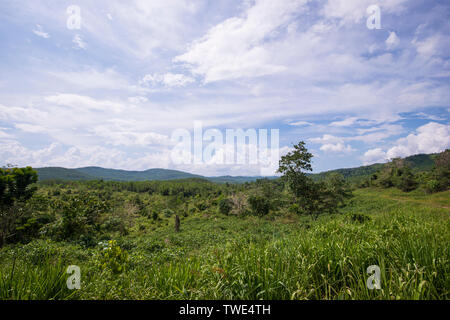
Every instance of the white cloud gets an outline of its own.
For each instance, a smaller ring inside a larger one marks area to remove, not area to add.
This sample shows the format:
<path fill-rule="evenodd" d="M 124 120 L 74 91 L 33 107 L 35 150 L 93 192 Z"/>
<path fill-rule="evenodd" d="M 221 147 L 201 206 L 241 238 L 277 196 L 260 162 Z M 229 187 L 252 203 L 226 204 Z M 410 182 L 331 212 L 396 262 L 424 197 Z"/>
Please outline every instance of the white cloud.
<path fill-rule="evenodd" d="M 147 143 L 158 143 L 158 135 L 169 135 L 174 128 L 191 128 L 193 120 L 202 119 L 205 125 L 219 127 L 263 127 L 269 125 L 289 126 L 287 136 L 281 136 L 284 142 L 304 134 L 308 137 L 320 136 L 316 150 L 342 152 L 363 144 L 369 149 L 382 146 L 386 153 L 397 135 L 406 136 L 407 119 L 403 119 L 404 128 L 395 124 L 403 113 L 431 112 L 426 107 L 448 107 L 450 92 L 445 76 L 449 74 L 448 51 L 449 44 L 441 14 L 434 4 L 427 4 L 430 10 L 416 11 L 418 7 L 399 0 L 378 1 L 382 11 L 382 31 L 368 31 L 365 25 L 366 7 L 374 2 L 368 0 L 290 1 L 248 0 L 242 5 L 227 1 L 153 0 L 110 1 L 103 3 L 82 0 L 82 29 L 78 40 L 89 43 L 88 50 L 66 56 L 67 46 L 79 46 L 71 42 L 74 35 L 57 29 L 65 25 L 66 15 L 55 15 L 65 4 L 37 1 L 11 11 L 6 3 L 4 10 L 14 18 L 7 21 L 14 28 L 14 21 L 45 21 L 45 30 L 34 27 L 38 31 L 51 35 L 55 45 L 35 47 L 40 43 L 29 40 L 28 44 L 35 54 L 32 58 L 18 59 L 20 54 L 28 56 L 27 52 L 18 52 L 17 58 L 3 61 L 5 76 L 1 80 L 1 102 L 13 107 L 0 105 L 0 120 L 10 128 L 7 133 L 17 132 L 18 140 L 31 136 L 18 131 L 47 133 L 46 140 L 80 148 L 99 146 L 117 147 L 120 151 L 139 150 L 138 159 L 148 152 L 162 152 L 163 146 L 150 151 L 144 148 Z M 395 153 L 407 153 L 410 148 L 403 145 Z M 34 37 L 28 27 L 23 37 Z M 408 5 L 407 14 L 395 16 Z M 207 85 L 189 85 L 203 80 Z M 315 119 L 313 124 L 298 119 Z M 322 125 L 323 121 L 332 122 L 329 126 Z M 7 64 L 16 61 L 24 65 Z M 441 119 L 432 115 L 428 119 Z M 144 81 L 138 82 L 147 73 Z"/>
<path fill-rule="evenodd" d="M 271 38 L 276 35 L 278 29 L 290 22 L 293 16 L 307 0 L 295 0 L 291 1 L 283 0 L 276 1 L 268 0 L 257 0 L 254 5 L 247 10 L 243 16 L 230 18 L 210 29 L 205 36 L 193 42 L 185 53 L 176 57 L 174 61 L 186 64 L 194 74 L 203 76 L 205 83 L 222 80 L 235 79 L 245 77 L 256 77 L 275 73 L 285 70 L 285 66 L 272 64 L 270 45 Z"/>
<path fill-rule="evenodd" d="M 44 32 L 42 26 L 38 24 L 37 26 L 36 24 L 36 29 L 33 30 L 33 33 L 40 37 L 45 38 L 50 38 L 50 35 L 48 33 Z"/>
<path fill-rule="evenodd" d="M 143 103 L 148 102 L 148 99 L 146 97 L 140 96 L 135 96 L 133 97 L 129 97 L 128 100 L 130 103 L 136 104 L 140 104 Z"/>
<path fill-rule="evenodd" d="M 63 88 L 69 86 L 78 90 L 89 90 L 98 89 L 120 91 L 128 91 L 134 93 L 142 93 L 148 91 L 148 89 L 139 86 L 131 83 L 124 75 L 112 68 L 108 68 L 103 70 L 94 68 L 77 65 L 75 70 L 53 71 L 46 71 L 46 73 L 56 80 L 54 87 L 56 87 L 61 84 Z"/>
<path fill-rule="evenodd" d="M 120 1 L 110 1 L 106 3 L 89 2 L 83 4 L 83 31 L 88 32 L 90 37 L 95 38 L 96 42 L 99 42 L 134 58 L 143 59 L 156 58 L 155 51 L 162 49 L 166 52 L 178 51 L 184 48 L 186 39 L 190 39 L 190 35 L 200 22 L 195 20 L 197 11 L 204 5 L 203 1 L 181 0 L 174 1 L 158 0 L 131 0 L 126 2 Z M 98 11 L 108 9 L 103 19 L 99 19 Z"/>
<path fill-rule="evenodd" d="M 308 139 L 312 142 L 315 143 L 320 143 L 324 144 L 329 143 L 343 143 L 343 138 L 337 137 L 329 134 L 325 134 L 321 137 Z"/>
<path fill-rule="evenodd" d="M 181 74 L 165 73 L 167 74 L 146 74 L 140 82 L 141 85 L 154 85 L 161 84 L 167 87 L 182 87 L 194 82 L 195 82 L 195 79 Z"/>
<path fill-rule="evenodd" d="M 372 0 L 328 0 L 321 13 L 327 18 L 331 18 L 340 19 L 342 24 L 357 23 L 368 17 L 366 10 L 371 5 L 375 4 L 379 5 L 383 13 L 397 13 L 403 10 L 404 8 L 403 4 L 407 2 L 407 0 L 379 0 L 375 2 Z"/>
<path fill-rule="evenodd" d="M 69 107 L 75 110 L 95 110 L 108 112 L 111 111 L 116 113 L 124 110 L 125 106 L 121 103 L 105 100 L 97 100 L 90 97 L 74 94 L 58 94 L 56 95 L 45 97 L 45 101 L 53 103 L 57 105 Z"/>
<path fill-rule="evenodd" d="M 381 163 L 386 162 L 386 152 L 385 152 L 380 148 L 374 148 L 376 149 L 371 149 L 364 153 L 363 157 L 362 158 L 364 165 L 367 165 L 375 163 Z"/>
<path fill-rule="evenodd" d="M 312 123 L 305 121 L 298 121 L 294 122 L 290 122 L 289 125 L 294 126 L 308 126 L 312 125 Z"/>
<path fill-rule="evenodd" d="M 157 145 L 168 146 L 173 145 L 168 136 L 153 132 L 143 132 L 127 130 L 122 129 L 118 126 L 111 126 L 99 125 L 90 130 L 98 137 L 106 138 L 106 144 L 110 144 L 116 146 L 122 145 L 125 146 L 139 146 L 148 147 L 151 145 Z"/>
<path fill-rule="evenodd" d="M 364 164 L 368 164 L 376 162 L 381 162 L 398 157 L 405 157 L 417 154 L 426 153 L 437 153 L 443 151 L 448 148 L 450 148 L 450 125 L 445 125 L 433 122 L 431 122 L 418 128 L 415 134 L 411 134 L 404 138 L 401 138 L 396 141 L 395 146 L 385 151 L 380 148 L 372 149 L 367 151 L 362 158 Z"/>
<path fill-rule="evenodd" d="M 320 147 L 320 151 L 321 150 L 325 152 L 346 153 L 349 153 L 355 151 L 350 145 L 346 145 L 342 143 L 339 143 L 335 144 L 325 144 Z"/>
<path fill-rule="evenodd" d="M 48 129 L 44 127 L 39 125 L 35 125 L 26 123 L 17 123 L 19 124 L 15 124 L 15 127 L 25 132 L 35 133 L 39 133 L 48 131 Z"/>
<path fill-rule="evenodd" d="M 0 128 L 0 139 L 12 138 L 12 136 L 4 131 L 4 128 Z"/>
<path fill-rule="evenodd" d="M 342 153 L 349 153 L 355 151 L 350 145 L 346 145 L 344 142 L 345 138 L 337 137 L 332 135 L 326 134 L 325 133 L 322 137 L 309 139 L 310 142 L 323 144 L 320 148 L 320 150 L 325 152 Z"/>
<path fill-rule="evenodd" d="M 353 125 L 358 119 L 357 117 L 351 117 L 344 120 L 340 121 L 338 121 L 330 123 L 330 126 L 344 127 Z"/>
<path fill-rule="evenodd" d="M 450 147 L 450 125 L 439 124 L 435 122 L 431 122 L 418 128 L 416 134 L 411 134 L 404 138 L 399 139 L 396 146 L 389 149 L 386 154 L 389 159 L 397 157 L 402 157 L 422 153 L 435 153 L 440 152 Z"/>
<path fill-rule="evenodd" d="M 427 114 L 423 112 L 420 112 L 415 114 L 416 116 L 422 119 L 427 119 L 437 121 L 445 121 L 446 119 L 436 115 Z"/>

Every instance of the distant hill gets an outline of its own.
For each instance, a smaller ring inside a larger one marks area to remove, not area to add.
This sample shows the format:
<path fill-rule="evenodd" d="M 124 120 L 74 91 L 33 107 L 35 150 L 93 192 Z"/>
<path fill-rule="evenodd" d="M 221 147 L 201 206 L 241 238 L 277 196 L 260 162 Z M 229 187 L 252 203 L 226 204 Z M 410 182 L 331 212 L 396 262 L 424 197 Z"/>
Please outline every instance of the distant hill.
<path fill-rule="evenodd" d="M 275 179 L 279 177 L 275 176 L 271 176 L 267 177 L 255 176 L 249 177 L 251 176 L 220 176 L 218 177 L 207 177 L 205 178 L 212 182 L 221 183 L 227 183 L 225 182 L 232 183 L 239 183 L 252 182 L 257 180 L 266 178 L 269 179 Z"/>
<path fill-rule="evenodd" d="M 257 176 L 253 177 L 237 176 L 236 177 L 230 176 L 207 177 L 176 170 L 164 169 L 150 169 L 143 171 L 130 171 L 126 170 L 110 169 L 99 167 L 87 167 L 72 169 L 57 167 L 47 167 L 43 168 L 36 168 L 40 181 L 49 180 L 96 180 L 101 179 L 107 181 L 137 181 L 160 180 L 170 180 L 191 179 L 195 178 L 208 180 L 212 182 L 221 183 L 243 183 L 257 180 L 263 178 Z"/>
<path fill-rule="evenodd" d="M 75 169 L 70 169 L 59 167 L 46 167 L 44 168 L 37 168 L 36 170 L 38 173 L 39 180 L 48 180 L 52 179 L 65 180 L 93 180 L 98 179 L 97 177 L 84 173 Z"/>
<path fill-rule="evenodd" d="M 192 174 L 186 172 L 174 170 L 164 169 L 150 169 L 143 171 L 134 171 L 111 169 L 107 169 L 99 167 L 86 167 L 82 168 L 74 169 L 76 170 L 84 174 L 85 174 L 106 180 L 121 181 L 135 181 L 158 180 L 172 180 L 176 179 L 199 178 L 204 178 L 203 176 Z"/>
<path fill-rule="evenodd" d="M 320 179 L 324 177 L 329 173 L 336 172 L 341 174 L 347 179 L 351 181 L 356 181 L 371 175 L 383 168 L 386 164 L 378 163 L 375 164 L 353 168 L 340 169 L 332 170 L 311 175 L 313 178 Z M 434 159 L 437 154 L 419 154 L 404 158 L 407 164 L 412 170 L 414 172 L 427 171 L 432 169 L 434 164 Z"/>
<path fill-rule="evenodd" d="M 45 168 L 36 168 L 40 181 L 53 179 L 58 180 L 95 180 L 99 179 L 117 181 L 136 181 L 159 180 L 174 180 L 196 178 L 204 179 L 218 183 L 242 183 L 249 182 L 264 178 L 257 176 L 252 177 L 244 176 L 229 176 L 207 177 L 176 170 L 164 169 L 151 169 L 143 171 L 131 171 L 125 170 L 109 169 L 98 167 L 87 167 L 72 169 L 57 167 L 47 167 Z M 378 163 L 370 165 L 353 168 L 338 169 L 309 175 L 315 179 L 320 179 L 325 177 L 328 173 L 335 172 L 342 174 L 347 179 L 351 181 L 356 181 L 371 175 L 382 168 L 385 164 Z M 419 154 L 404 158 L 414 172 L 430 170 L 433 166 L 436 154 Z M 265 177 L 270 179 L 274 179 L 278 177 Z"/>

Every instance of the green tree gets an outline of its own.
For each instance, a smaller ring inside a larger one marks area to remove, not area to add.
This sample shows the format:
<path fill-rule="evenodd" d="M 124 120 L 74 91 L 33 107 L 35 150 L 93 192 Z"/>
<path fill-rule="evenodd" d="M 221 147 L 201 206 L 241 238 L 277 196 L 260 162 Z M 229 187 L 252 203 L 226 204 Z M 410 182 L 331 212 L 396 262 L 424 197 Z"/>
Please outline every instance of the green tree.
<path fill-rule="evenodd" d="M 227 215 L 231 212 L 233 206 L 231 200 L 227 198 L 221 198 L 218 202 L 218 209 L 220 213 Z"/>
<path fill-rule="evenodd" d="M 329 202 L 327 206 L 326 205 L 326 210 L 331 213 L 335 212 L 339 208 L 345 206 L 347 200 L 353 197 L 352 191 L 342 175 L 335 172 L 333 172 L 327 175 L 323 185 L 326 196 Z"/>
<path fill-rule="evenodd" d="M 269 214 L 270 204 L 269 200 L 265 197 L 256 195 L 253 195 L 248 198 L 248 202 L 250 205 L 253 214 L 259 216 L 263 216 Z"/>
<path fill-rule="evenodd" d="M 37 172 L 30 167 L 26 167 L 24 168 L 4 168 L 0 169 L 0 248 L 4 245 L 9 238 L 15 235 L 18 220 L 22 218 L 26 213 L 25 207 L 26 201 L 32 197 L 37 188 L 31 184 L 36 183 L 38 179 Z"/>
<path fill-rule="evenodd" d="M 70 196 L 65 200 L 60 200 L 54 203 L 54 209 L 60 214 L 61 219 L 55 223 L 55 227 L 52 233 L 57 239 L 61 240 L 78 239 L 82 236 L 94 236 L 100 229 L 101 224 L 100 222 L 102 214 L 110 210 L 108 203 L 102 200 L 97 196 L 93 194 L 81 193 L 83 194 Z"/>
<path fill-rule="evenodd" d="M 437 180 L 439 187 L 437 188 L 441 191 L 448 189 L 450 186 L 450 149 L 446 149 L 446 150 L 438 155 L 435 160 L 434 169 L 434 173 L 435 179 Z"/>
<path fill-rule="evenodd" d="M 299 213 L 311 214 L 316 218 L 321 213 L 333 213 L 337 211 L 339 207 L 345 205 L 345 199 L 351 197 L 351 193 L 348 188 L 345 181 L 341 175 L 331 175 L 324 181 L 316 182 L 307 175 L 307 171 L 312 171 L 311 162 L 313 155 L 309 153 L 303 140 L 294 146 L 294 150 L 290 152 L 286 155 L 281 157 L 278 172 L 282 173 L 285 180 L 290 189 L 293 193 L 297 203 Z"/>
<path fill-rule="evenodd" d="M 394 185 L 401 190 L 405 192 L 409 192 L 416 189 L 418 185 L 416 178 L 409 167 L 405 166 L 401 171 L 398 171 L 396 176 L 394 179 Z"/>
<path fill-rule="evenodd" d="M 321 201 L 320 188 L 319 184 L 315 183 L 306 173 L 308 171 L 312 171 L 311 160 L 313 156 L 307 149 L 304 142 L 300 141 L 298 144 L 293 146 L 294 150 L 283 156 L 279 162 L 279 167 L 278 172 L 283 174 L 282 178 L 284 179 L 292 192 L 299 206 L 301 212 L 307 213 L 316 216 L 320 213 L 321 207 L 320 203 Z"/>
<path fill-rule="evenodd" d="M 406 163 L 404 159 L 398 158 L 394 158 L 391 162 L 387 163 L 381 170 L 378 174 L 378 179 L 376 180 L 376 184 L 381 187 L 386 188 L 395 187 L 405 192 L 411 191 L 417 188 L 418 183 L 416 178 Z"/>

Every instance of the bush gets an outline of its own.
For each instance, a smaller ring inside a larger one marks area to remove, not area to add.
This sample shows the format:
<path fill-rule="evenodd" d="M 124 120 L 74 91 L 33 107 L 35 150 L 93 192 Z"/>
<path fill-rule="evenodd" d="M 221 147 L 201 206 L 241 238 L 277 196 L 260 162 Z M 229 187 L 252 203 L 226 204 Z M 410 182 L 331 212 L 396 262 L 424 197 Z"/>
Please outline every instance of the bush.
<path fill-rule="evenodd" d="M 101 214 L 109 211 L 109 207 L 106 202 L 99 199 L 98 197 L 91 195 L 81 194 L 83 195 L 71 196 L 65 201 L 57 201 L 54 206 L 57 212 L 61 213 L 61 220 L 57 221 L 50 229 L 53 236 L 54 236 L 59 240 L 78 239 L 82 235 L 86 235 L 99 231 L 101 227 L 100 222 L 100 218 Z"/>
<path fill-rule="evenodd" d="M 232 208 L 232 201 L 227 198 L 222 198 L 224 199 L 220 199 L 218 203 L 218 208 L 220 213 L 227 215 L 231 212 Z"/>
<path fill-rule="evenodd" d="M 102 271 L 108 269 L 114 274 L 118 274 L 123 272 L 126 268 L 128 264 L 128 253 L 119 246 L 115 240 L 110 240 L 105 248 L 104 246 L 103 249 L 98 259 L 97 264 Z M 100 245 L 104 245 L 101 242 Z"/>
<path fill-rule="evenodd" d="M 264 197 L 260 196 L 256 196 L 254 195 L 249 197 L 248 201 L 250 205 L 253 214 L 259 216 L 263 216 L 268 214 L 269 212 L 270 207 L 270 203 L 268 199 Z"/>
<path fill-rule="evenodd" d="M 439 181 L 435 179 L 430 179 L 432 180 L 427 181 L 425 185 L 425 188 L 428 193 L 434 193 L 440 191 L 441 186 L 440 185 Z"/>

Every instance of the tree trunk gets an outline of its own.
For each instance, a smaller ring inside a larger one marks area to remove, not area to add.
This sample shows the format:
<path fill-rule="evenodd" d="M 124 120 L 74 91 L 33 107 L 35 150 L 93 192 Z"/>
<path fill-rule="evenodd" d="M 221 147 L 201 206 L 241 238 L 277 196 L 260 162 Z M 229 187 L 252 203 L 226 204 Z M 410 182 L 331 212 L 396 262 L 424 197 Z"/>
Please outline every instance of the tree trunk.
<path fill-rule="evenodd" d="M 180 228 L 180 219 L 178 215 L 175 215 L 175 232 L 179 232 Z"/>

